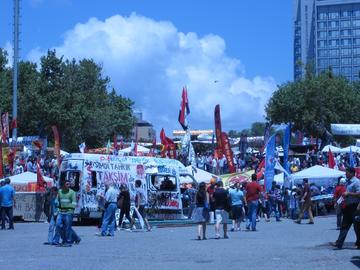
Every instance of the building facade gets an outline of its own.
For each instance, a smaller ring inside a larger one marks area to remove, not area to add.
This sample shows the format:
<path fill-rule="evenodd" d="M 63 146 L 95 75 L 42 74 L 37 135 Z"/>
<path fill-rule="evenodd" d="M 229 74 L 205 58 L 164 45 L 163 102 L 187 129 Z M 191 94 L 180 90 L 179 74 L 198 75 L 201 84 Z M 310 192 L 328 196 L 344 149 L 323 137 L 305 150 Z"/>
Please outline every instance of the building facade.
<path fill-rule="evenodd" d="M 333 74 L 345 76 L 349 81 L 359 80 L 360 66 L 360 0 L 295 0 L 294 15 L 294 76 L 295 80 L 303 78 L 305 74 L 305 67 L 309 66 L 317 75 L 331 68 Z"/>
<path fill-rule="evenodd" d="M 133 114 L 136 120 L 135 125 L 132 131 L 131 136 L 131 140 L 141 142 L 152 142 L 154 139 L 156 135 L 156 131 L 154 130 L 153 126 L 150 122 L 143 120 L 143 116 L 142 112 L 138 110 L 133 110 Z"/>

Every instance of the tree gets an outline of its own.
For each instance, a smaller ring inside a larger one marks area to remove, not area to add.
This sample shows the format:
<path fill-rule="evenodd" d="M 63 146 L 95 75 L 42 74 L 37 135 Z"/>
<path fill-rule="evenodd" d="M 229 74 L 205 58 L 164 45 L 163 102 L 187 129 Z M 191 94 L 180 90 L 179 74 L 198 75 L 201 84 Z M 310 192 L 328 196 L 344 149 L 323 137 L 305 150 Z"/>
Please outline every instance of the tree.
<path fill-rule="evenodd" d="M 326 130 L 330 130 L 330 123 L 359 123 L 360 117 L 357 112 L 360 108 L 360 84 L 352 84 L 342 77 L 334 76 L 330 70 L 317 76 L 308 76 L 302 80 L 281 85 L 273 94 L 268 103 L 265 110 L 269 121 L 276 124 L 291 122 L 295 129 L 304 131 L 314 136 L 322 137 Z"/>
<path fill-rule="evenodd" d="M 20 62 L 19 69 L 19 110 L 18 121 L 19 135 L 37 135 L 42 134 L 52 140 L 51 126 L 56 124 L 61 135 L 63 149 L 70 151 L 77 151 L 80 143 L 85 141 L 89 148 L 103 146 L 108 139 L 112 137 L 114 133 L 120 133 L 124 136 L 129 135 L 134 125 L 134 119 L 132 113 L 133 101 L 117 94 L 115 89 L 109 89 L 110 78 L 102 75 L 102 67 L 90 59 L 83 59 L 78 62 L 74 59 L 70 61 L 57 56 L 55 51 L 49 51 L 40 59 L 40 69 L 32 62 Z M 1 93 L 0 106 L 0 111 L 11 111 L 12 85 L 12 74 L 10 69 L 6 67 L 7 53 L 0 49 L 0 89 Z"/>

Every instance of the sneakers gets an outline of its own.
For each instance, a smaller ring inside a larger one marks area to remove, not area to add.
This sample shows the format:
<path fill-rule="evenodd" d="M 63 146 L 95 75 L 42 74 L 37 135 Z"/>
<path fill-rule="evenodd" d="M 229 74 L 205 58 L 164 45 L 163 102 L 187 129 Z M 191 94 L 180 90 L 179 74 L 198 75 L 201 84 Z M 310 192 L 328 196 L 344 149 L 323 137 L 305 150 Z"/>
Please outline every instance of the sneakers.
<path fill-rule="evenodd" d="M 301 224 L 301 221 L 299 220 L 295 220 L 294 223 Z"/>
<path fill-rule="evenodd" d="M 226 235 L 225 234 L 224 239 L 228 239 L 230 238 Z"/>

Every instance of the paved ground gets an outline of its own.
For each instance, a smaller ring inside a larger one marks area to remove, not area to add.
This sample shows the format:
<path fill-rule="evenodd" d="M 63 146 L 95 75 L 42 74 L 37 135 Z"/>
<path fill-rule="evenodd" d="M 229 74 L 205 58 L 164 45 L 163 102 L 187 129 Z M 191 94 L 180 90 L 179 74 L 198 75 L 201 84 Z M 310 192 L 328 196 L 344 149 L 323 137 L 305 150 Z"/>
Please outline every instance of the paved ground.
<path fill-rule="evenodd" d="M 315 225 L 297 225 L 288 220 L 279 223 L 273 222 L 269 223 L 259 222 L 257 232 L 249 232 L 245 231 L 230 233 L 230 239 L 214 240 L 214 226 L 208 226 L 208 241 L 195 241 L 196 227 L 156 228 L 151 232 L 118 232 L 114 238 L 109 237 L 103 238 L 94 235 L 96 231 L 93 226 L 74 227 L 82 238 L 82 242 L 78 245 L 68 248 L 62 247 L 46 246 L 42 244 L 46 238 L 47 224 L 33 223 L 17 223 L 15 231 L 0 231 L 0 269 L 30 269 L 35 270 L 90 269 L 172 269 L 176 270 L 217 269 L 333 269 L 349 270 L 360 268 L 360 252 L 352 247 L 355 237 L 352 228 L 344 250 L 335 251 L 327 243 L 336 239 L 338 231 L 334 230 L 335 222 L 335 217 L 317 218 Z"/>

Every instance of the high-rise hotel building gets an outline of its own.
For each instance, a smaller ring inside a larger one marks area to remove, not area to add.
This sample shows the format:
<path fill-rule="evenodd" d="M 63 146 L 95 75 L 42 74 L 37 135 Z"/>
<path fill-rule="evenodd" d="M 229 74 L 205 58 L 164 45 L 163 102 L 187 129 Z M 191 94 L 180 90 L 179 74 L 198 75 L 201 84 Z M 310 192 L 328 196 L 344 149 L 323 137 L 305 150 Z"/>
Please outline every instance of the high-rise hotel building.
<path fill-rule="evenodd" d="M 305 74 L 305 66 L 310 63 L 317 75 L 331 67 L 333 74 L 342 75 L 351 81 L 359 80 L 360 66 L 360 0 L 295 0 L 294 17 L 294 76 L 295 80 L 302 78 Z"/>

